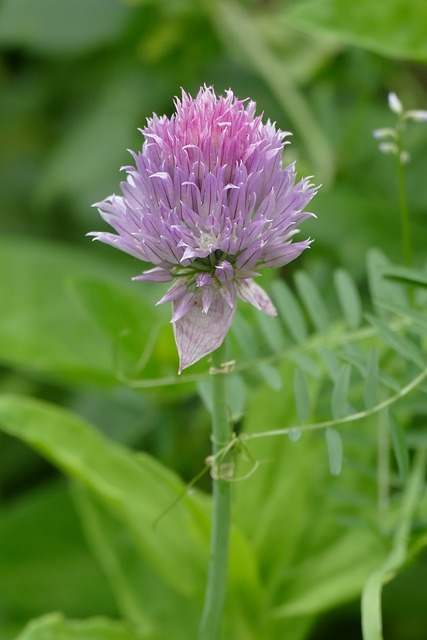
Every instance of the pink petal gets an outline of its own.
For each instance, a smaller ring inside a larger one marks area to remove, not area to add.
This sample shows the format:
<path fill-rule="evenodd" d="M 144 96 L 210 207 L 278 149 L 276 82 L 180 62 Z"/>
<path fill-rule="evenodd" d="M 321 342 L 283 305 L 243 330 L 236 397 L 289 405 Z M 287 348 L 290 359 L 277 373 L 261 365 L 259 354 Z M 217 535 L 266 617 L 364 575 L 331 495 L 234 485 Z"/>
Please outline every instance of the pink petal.
<path fill-rule="evenodd" d="M 271 300 L 265 291 L 251 279 L 241 282 L 238 290 L 238 294 L 241 299 L 251 304 L 260 311 L 272 316 L 276 316 L 277 312 Z"/>
<path fill-rule="evenodd" d="M 172 280 L 173 278 L 172 274 L 168 271 L 160 267 L 156 267 L 149 270 L 144 271 L 141 275 L 136 276 L 131 279 L 137 282 L 137 280 L 159 282 L 167 282 Z"/>
<path fill-rule="evenodd" d="M 203 312 L 203 305 L 199 296 L 195 299 L 193 304 L 187 313 L 173 324 L 175 338 L 180 360 L 179 373 L 219 347 L 223 342 L 232 322 L 235 310 L 231 308 L 220 294 L 215 294 L 209 308 L 208 314 Z"/>

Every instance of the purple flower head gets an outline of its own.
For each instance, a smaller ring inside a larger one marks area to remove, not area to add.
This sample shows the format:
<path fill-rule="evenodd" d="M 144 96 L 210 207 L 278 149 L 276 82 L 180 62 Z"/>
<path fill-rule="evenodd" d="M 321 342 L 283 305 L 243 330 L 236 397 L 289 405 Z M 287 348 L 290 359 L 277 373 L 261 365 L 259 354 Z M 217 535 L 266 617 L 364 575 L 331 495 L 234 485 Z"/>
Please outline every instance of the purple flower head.
<path fill-rule="evenodd" d="M 278 131 L 269 120 L 263 125 L 262 116 L 255 116 L 255 102 L 238 100 L 230 90 L 217 99 L 212 87 L 204 86 L 194 99 L 183 91 L 181 100 L 175 99 L 176 112 L 171 118 L 153 116 L 142 131 L 145 141 L 139 153 L 132 153 L 136 165 L 124 167 L 128 177 L 121 185 L 122 196 L 111 196 L 96 205 L 102 217 L 117 233 L 93 232 L 94 237 L 155 266 L 133 279 L 173 283 L 159 303 L 172 302 L 172 323 L 180 360 L 179 372 L 221 345 L 231 325 L 238 297 L 271 316 L 277 313 L 266 292 L 253 280 L 263 267 L 281 267 L 299 256 L 311 241 L 292 242 L 298 225 L 313 214 L 304 210 L 316 191 L 307 178 L 297 182 L 294 164 L 282 167 L 283 139 L 290 134 Z"/>

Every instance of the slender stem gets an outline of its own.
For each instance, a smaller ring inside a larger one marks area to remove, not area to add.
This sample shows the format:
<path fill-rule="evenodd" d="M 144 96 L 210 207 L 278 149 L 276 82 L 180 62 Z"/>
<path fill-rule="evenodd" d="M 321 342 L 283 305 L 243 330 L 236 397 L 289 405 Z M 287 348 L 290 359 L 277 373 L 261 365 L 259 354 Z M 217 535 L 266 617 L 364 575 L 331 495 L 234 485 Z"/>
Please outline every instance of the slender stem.
<path fill-rule="evenodd" d="M 403 136 L 404 122 L 399 121 L 396 127 L 396 142 L 398 151 L 396 155 L 397 167 L 398 188 L 399 192 L 400 211 L 402 234 L 402 240 L 405 265 L 411 267 L 413 262 L 412 257 L 412 245 L 410 227 L 407 193 L 404 164 Z"/>
<path fill-rule="evenodd" d="M 227 583 L 229 540 L 230 512 L 230 482 L 222 476 L 224 472 L 221 468 L 228 462 L 222 457 L 217 467 L 213 467 L 213 510 L 211 540 L 210 557 L 207 586 L 205 596 L 205 602 L 200 627 L 199 640 L 215 640 L 219 637 Z M 213 398 L 212 423 L 212 451 L 214 456 L 230 442 L 232 435 L 229 422 L 229 416 L 226 401 L 226 375 L 221 370 L 221 365 L 227 360 L 224 343 L 213 355 L 213 366 L 212 371 L 217 373 L 212 376 Z"/>

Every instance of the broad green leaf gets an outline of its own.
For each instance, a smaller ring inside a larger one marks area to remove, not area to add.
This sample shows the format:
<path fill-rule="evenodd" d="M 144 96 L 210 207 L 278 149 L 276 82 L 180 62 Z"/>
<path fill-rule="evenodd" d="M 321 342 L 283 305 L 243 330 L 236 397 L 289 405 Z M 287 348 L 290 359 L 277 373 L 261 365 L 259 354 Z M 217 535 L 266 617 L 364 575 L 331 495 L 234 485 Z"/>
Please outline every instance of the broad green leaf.
<path fill-rule="evenodd" d="M 378 354 L 376 349 L 372 348 L 370 352 L 364 383 L 364 401 L 367 409 L 372 409 L 378 401 L 379 366 L 378 361 Z"/>
<path fill-rule="evenodd" d="M 280 318 L 287 327 L 292 338 L 297 342 L 303 342 L 306 338 L 308 334 L 305 318 L 297 298 L 286 283 L 280 280 L 275 280 L 271 286 L 272 297 Z"/>
<path fill-rule="evenodd" d="M 70 280 L 79 277 L 96 277 L 119 282 L 118 276 L 123 276 L 123 288 L 127 287 L 130 274 L 124 269 L 111 267 L 88 252 L 48 242 L 11 238 L 3 238 L 0 242 L 0 288 L 2 292 L 0 300 L 0 361 L 14 366 L 23 367 L 57 379 L 69 379 L 79 382 L 114 383 L 113 358 L 113 342 L 101 334 L 97 325 L 77 301 L 70 285 Z M 145 314 L 141 319 L 141 331 L 145 332 L 144 322 Z M 150 308 L 146 305 L 147 317 L 151 317 Z"/>
<path fill-rule="evenodd" d="M 371 325 L 377 330 L 380 337 L 394 350 L 404 358 L 417 365 L 420 369 L 424 369 L 427 366 L 425 360 L 421 352 L 413 342 L 404 336 L 394 331 L 383 321 L 367 313 L 367 318 Z"/>
<path fill-rule="evenodd" d="M 51 242 L 10 238 L 2 238 L 0 245 L 0 361 L 13 367 L 29 370 L 46 379 L 80 385 L 87 383 L 101 386 L 118 384 L 118 374 L 125 378 L 146 377 L 156 378 L 177 373 L 177 355 L 169 322 L 169 309 L 156 307 L 154 303 L 162 290 L 155 285 L 147 287 L 142 283 L 131 283 L 131 272 L 115 263 L 97 259 L 95 252 L 87 251 Z M 188 385 L 175 386 L 173 393 L 188 393 Z M 142 357 L 149 361 L 144 363 Z"/>
<path fill-rule="evenodd" d="M 343 446 L 341 436 L 339 432 L 336 429 L 328 428 L 325 432 L 326 441 L 327 445 L 329 460 L 329 465 L 331 474 L 335 476 L 340 475 L 342 466 L 343 450 Z"/>
<path fill-rule="evenodd" d="M 0 44 L 16 47 L 24 47 L 41 53 L 53 55 L 64 54 L 80 55 L 111 41 L 118 36 L 123 29 L 130 13 L 124 4 L 114 0 L 74 0 L 70 3 L 65 0 L 4 0 L 0 10 Z"/>
<path fill-rule="evenodd" d="M 158 640 L 146 635 L 143 636 L 133 631 L 126 625 L 116 621 L 101 617 L 84 620 L 68 620 L 58 613 L 52 613 L 30 622 L 16 640 L 133 640 Z"/>
<path fill-rule="evenodd" d="M 329 326 L 329 315 L 321 294 L 313 279 L 306 273 L 302 271 L 298 271 L 295 275 L 295 283 L 300 297 L 303 301 L 314 327 L 319 333 L 323 333 L 327 331 Z"/>
<path fill-rule="evenodd" d="M 90 553 L 83 535 L 65 482 L 61 480 L 46 483 L 3 506 L 0 522 L 0 598 L 2 610 L 0 621 L 0 639 L 6 636 L 3 626 L 13 622 L 27 620 L 49 610 L 66 610 L 70 615 L 83 617 L 95 615 L 100 611 L 108 615 L 117 616 L 117 608 L 104 576 Z M 67 588 L 63 588 L 65 575 Z"/>
<path fill-rule="evenodd" d="M 168 326 L 167 313 L 166 308 L 159 313 L 153 304 L 148 304 L 137 288 L 132 292 L 123 286 L 118 286 L 113 283 L 97 279 L 81 278 L 71 282 L 73 288 L 81 301 L 99 325 L 99 330 L 110 339 L 113 351 L 117 358 L 118 362 L 112 362 L 118 369 L 117 373 L 123 373 L 125 377 L 153 378 L 162 376 L 162 367 L 157 365 L 164 359 L 169 360 L 169 356 L 176 351 L 171 330 L 165 334 L 164 329 Z"/>
<path fill-rule="evenodd" d="M 409 471 L 409 454 L 404 431 L 400 423 L 393 413 L 389 412 L 389 419 L 391 438 L 394 454 L 396 460 L 399 473 L 402 483 L 406 483 Z"/>
<path fill-rule="evenodd" d="M 344 417 L 348 414 L 348 396 L 351 373 L 351 366 L 348 364 L 343 364 L 340 369 L 340 372 L 334 384 L 331 401 L 332 414 L 335 420 L 338 420 Z"/>
<path fill-rule="evenodd" d="M 339 539 L 331 540 L 329 545 L 313 554 L 306 554 L 304 558 L 297 566 L 293 567 L 292 575 L 283 582 L 282 589 L 282 603 L 274 611 L 274 615 L 279 617 L 302 616 L 319 613 L 339 604 L 358 597 L 361 589 L 369 574 L 384 555 L 384 551 L 375 536 L 367 529 L 354 529 L 341 535 Z"/>
<path fill-rule="evenodd" d="M 347 323 L 350 329 L 356 329 L 360 324 L 362 316 L 362 309 L 360 297 L 353 279 L 350 276 L 348 272 L 343 269 L 337 269 L 334 274 L 334 281 L 339 301 Z"/>
<path fill-rule="evenodd" d="M 300 30 L 316 35 L 332 37 L 346 44 L 359 46 L 387 56 L 413 60 L 427 60 L 427 47 L 424 28 L 427 23 L 427 8 L 423 0 L 388 0 L 386 5 L 380 0 L 365 0 L 355 3 L 350 0 L 309 0 L 295 4 L 283 14 L 286 23 Z"/>
<path fill-rule="evenodd" d="M 261 439 L 248 442 L 247 447 L 253 459 L 260 463 L 255 473 L 244 481 L 235 485 L 235 517 L 239 527 L 256 546 L 261 570 L 266 579 L 274 582 L 276 574 L 286 570 L 287 565 L 299 546 L 301 531 L 311 504 L 310 494 L 313 465 L 317 465 L 321 459 L 317 441 L 310 437 L 304 437 L 295 444 L 286 436 Z M 257 433 L 286 426 L 297 426 L 298 422 L 295 406 L 292 379 L 294 366 L 284 362 L 281 368 L 282 379 L 286 381 L 279 393 L 264 385 L 250 394 L 244 424 L 244 435 Z"/>
<path fill-rule="evenodd" d="M 75 415 L 42 402 L 22 397 L 4 396 L 0 398 L 0 424 L 6 432 L 21 439 L 49 459 L 71 477 L 79 481 L 94 497 L 126 530 L 134 548 L 156 577 L 157 583 L 163 582 L 181 597 L 200 601 L 204 591 L 209 543 L 209 499 L 193 489 L 190 496 L 185 486 L 176 476 L 147 455 L 134 453 L 110 441 Z M 255 626 L 261 594 L 254 553 L 238 529 L 233 526 L 230 545 L 229 592 L 234 605 L 228 619 L 233 628 L 243 613 Z M 232 632 L 233 637 L 239 639 L 239 634 Z"/>
<path fill-rule="evenodd" d="M 203 588 L 207 548 L 208 517 L 197 496 L 184 496 L 180 501 L 154 529 L 154 523 L 163 510 L 168 509 L 183 493 L 184 487 L 177 477 L 147 456 L 136 457 L 133 453 L 118 445 L 111 442 L 85 422 L 74 415 L 45 403 L 21 397 L 3 396 L 0 400 L 0 423 L 6 432 L 21 439 L 44 455 L 72 477 L 80 480 L 129 530 L 136 546 L 165 581 L 182 594 L 198 593 Z"/>
<path fill-rule="evenodd" d="M 310 414 L 310 399 L 307 381 L 304 373 L 301 369 L 297 368 L 294 373 L 294 388 L 295 400 L 298 417 L 301 423 L 306 422 Z"/>
<path fill-rule="evenodd" d="M 123 618 L 129 621 L 142 633 L 158 638 L 173 637 L 177 640 L 185 640 L 190 636 L 196 636 L 200 613 L 200 605 L 198 601 L 179 594 L 173 589 L 153 571 L 146 559 L 142 558 L 125 528 L 104 508 L 91 495 L 80 483 L 75 483 L 73 493 L 78 511 L 82 521 L 83 527 L 94 554 L 105 574 L 116 599 Z M 165 615 L 165 603 L 167 603 L 167 615 Z"/>

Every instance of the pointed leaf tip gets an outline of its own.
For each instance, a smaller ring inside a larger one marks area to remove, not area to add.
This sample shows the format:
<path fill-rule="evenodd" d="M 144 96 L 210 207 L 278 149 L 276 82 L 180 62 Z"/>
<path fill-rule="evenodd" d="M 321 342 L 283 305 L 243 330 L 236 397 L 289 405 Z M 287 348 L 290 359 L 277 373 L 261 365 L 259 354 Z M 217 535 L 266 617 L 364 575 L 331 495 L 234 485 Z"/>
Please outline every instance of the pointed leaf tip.
<path fill-rule="evenodd" d="M 193 305 L 182 318 L 173 323 L 174 334 L 179 356 L 179 375 L 184 370 L 218 348 L 222 343 L 231 325 L 235 312 L 235 308 L 231 308 L 221 295 L 217 293 L 212 300 L 208 313 L 204 313 L 201 298 L 195 298 Z"/>

